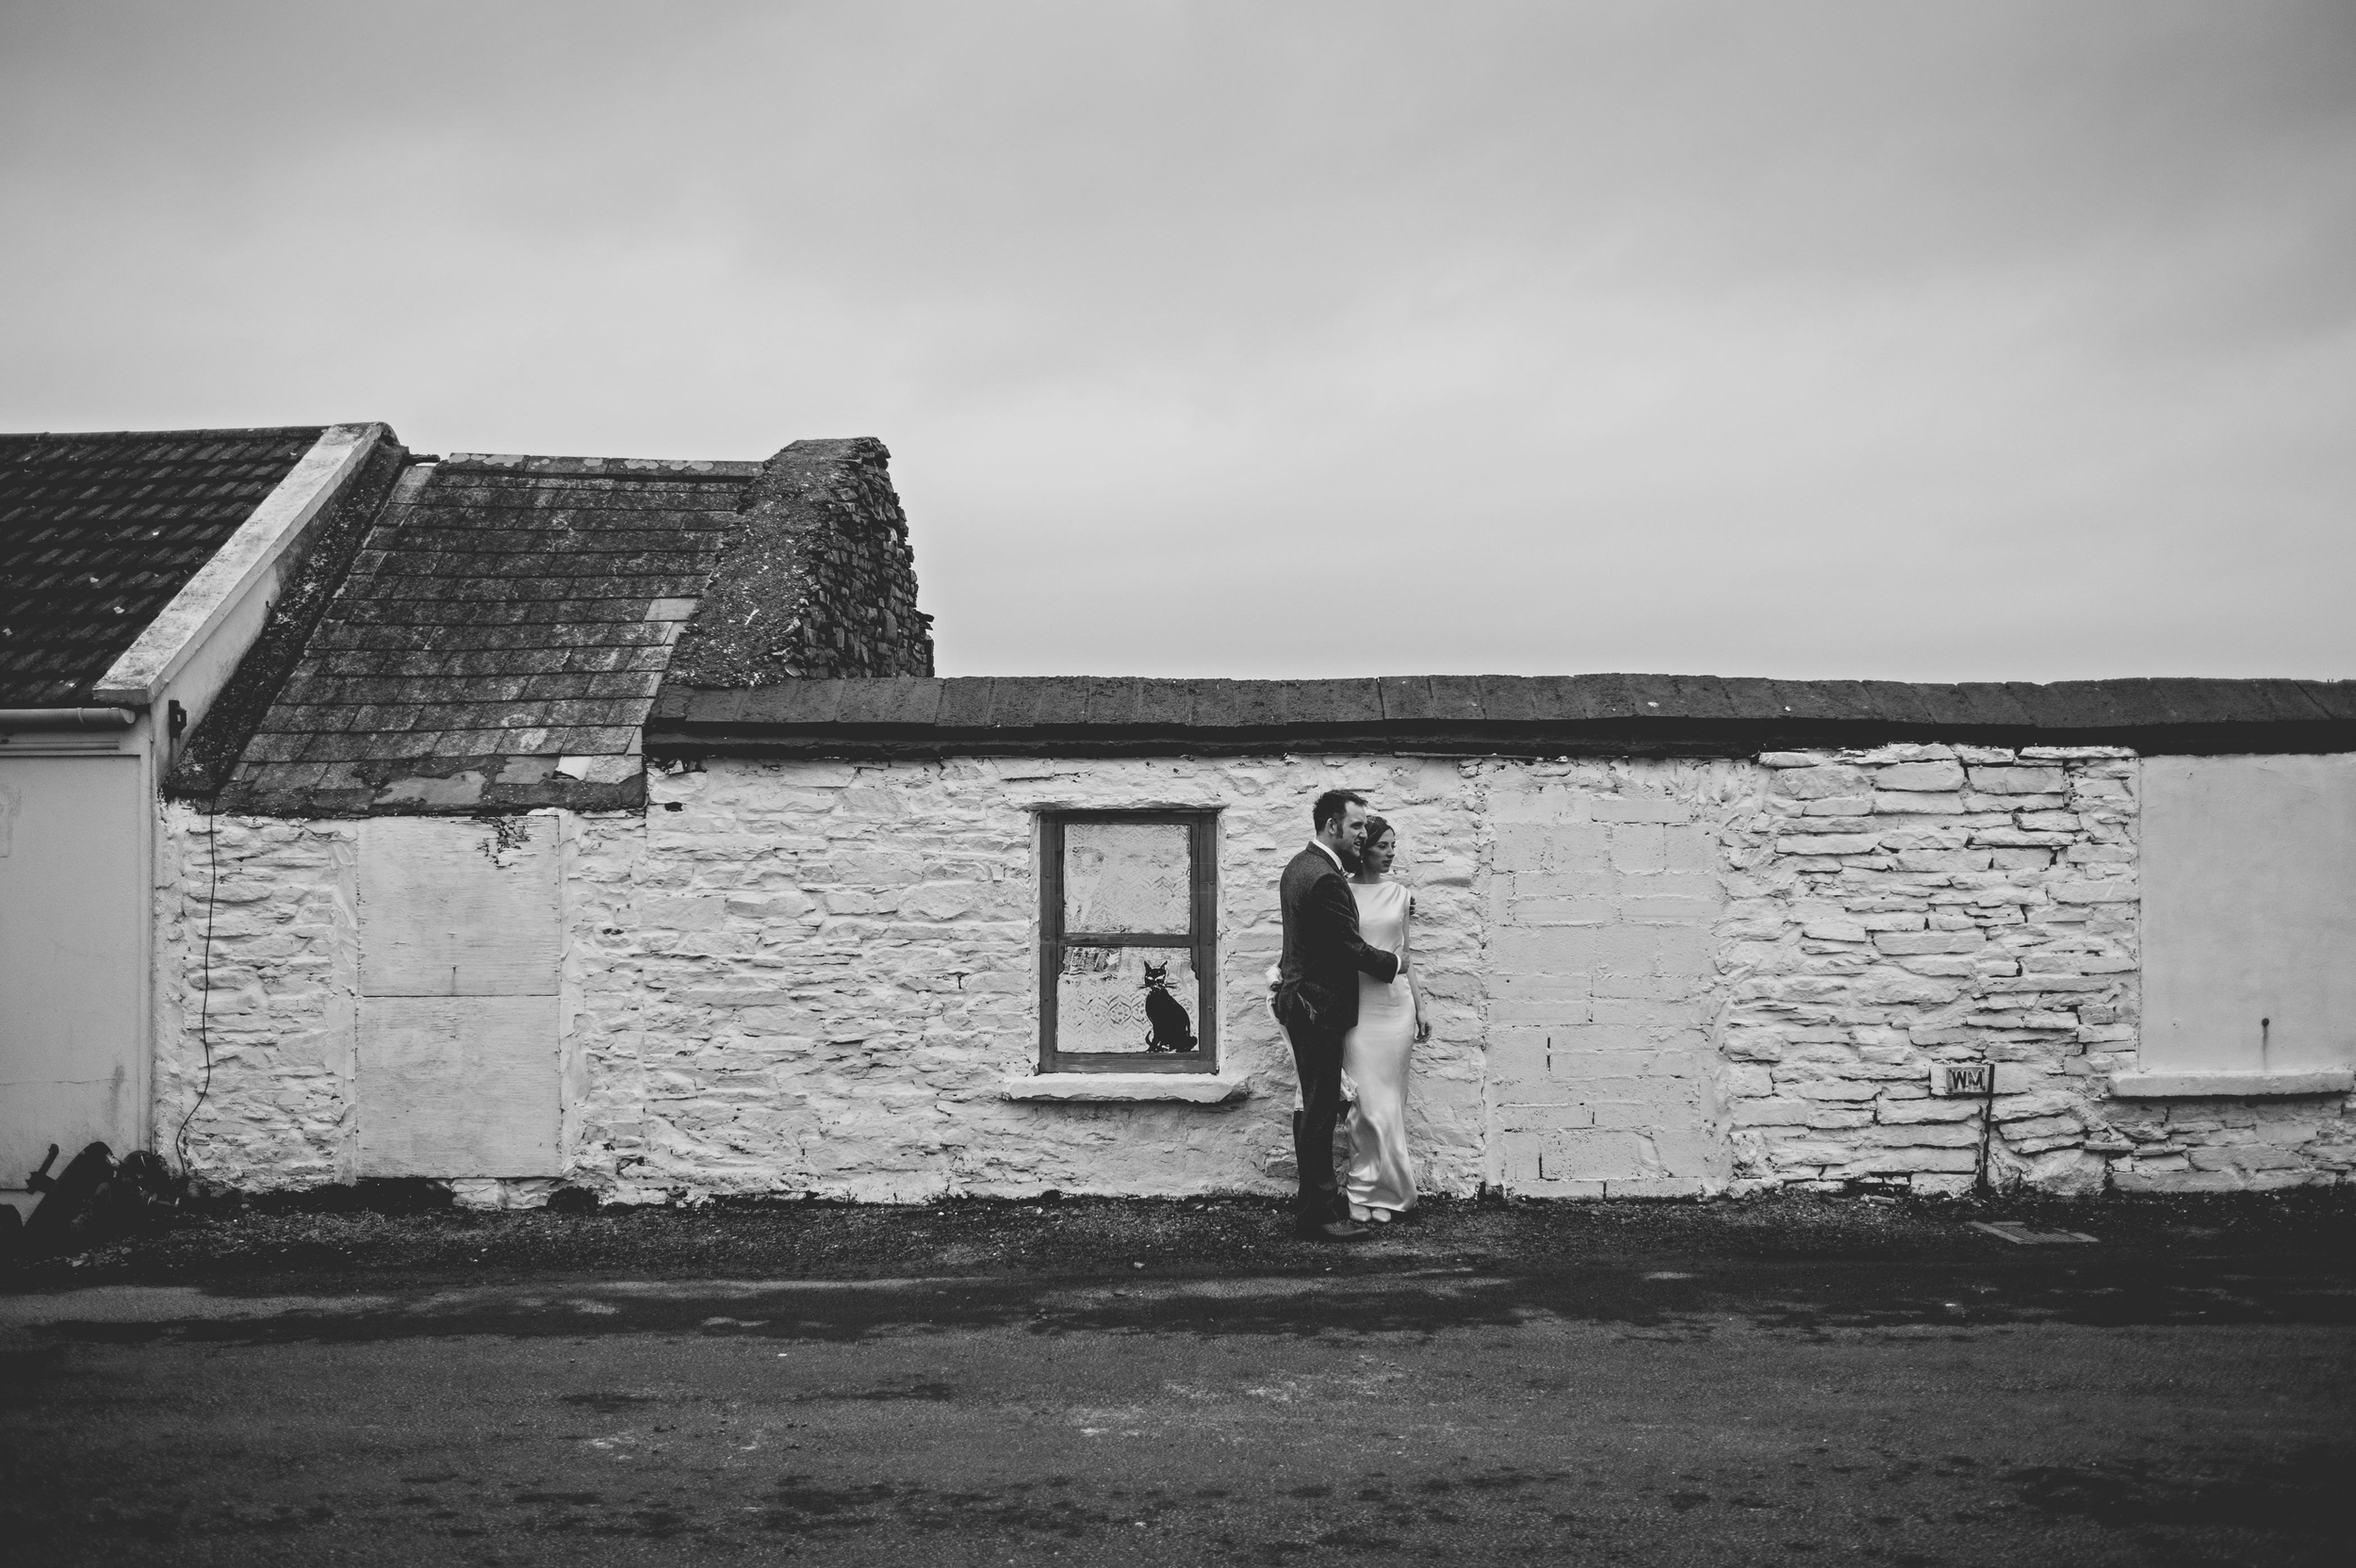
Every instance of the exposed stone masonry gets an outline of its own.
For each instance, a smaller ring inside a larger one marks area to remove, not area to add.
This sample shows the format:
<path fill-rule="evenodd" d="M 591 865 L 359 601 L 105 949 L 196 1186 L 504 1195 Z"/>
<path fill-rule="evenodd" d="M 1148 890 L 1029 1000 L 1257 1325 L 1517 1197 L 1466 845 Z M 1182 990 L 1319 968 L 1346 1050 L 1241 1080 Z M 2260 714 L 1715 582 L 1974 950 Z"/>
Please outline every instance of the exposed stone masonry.
<path fill-rule="evenodd" d="M 359 984 L 355 823 L 210 817 L 191 805 L 166 804 L 160 835 L 155 1006 L 157 1143 L 170 1148 L 186 1121 L 191 1164 L 209 1179 L 246 1188 L 298 1187 L 351 1179 L 354 1032 Z M 204 981 L 208 922 L 211 952 L 209 998 Z"/>
<path fill-rule="evenodd" d="M 2116 1190 L 2133 1192 L 2265 1190 L 2349 1179 L 2356 1170 L 2356 1097 L 2341 1095 L 2245 1100 L 2213 1098 L 2151 1102 L 2113 1102 L 2108 1108 L 2113 1151 L 2123 1138 L 2128 1152 L 2110 1162 L 2111 1180 Z"/>
<path fill-rule="evenodd" d="M 1723 1049 L 1737 1179 L 1750 1184 L 1884 1179 L 1939 1192 L 1968 1189 L 1981 1165 L 1982 1101 L 1931 1094 L 1932 1064 L 1987 1060 L 1997 1064 L 1989 1174 L 2067 1191 L 2100 1187 L 2106 1157 L 2131 1147 L 2102 1122 L 2102 1075 L 2130 1062 L 2136 1032 L 2134 760 L 2109 748 L 1974 748 L 1934 744 L 1764 755 L 1770 776 L 1759 812 L 1726 835 L 1735 877 L 1721 942 L 1729 1005 Z"/>
<path fill-rule="evenodd" d="M 803 677 L 929 676 L 934 672 L 930 617 L 917 610 L 917 586 L 908 524 L 888 473 L 889 451 L 874 438 L 794 442 L 769 461 L 671 665 L 670 682 L 682 687 L 748 688 Z"/>

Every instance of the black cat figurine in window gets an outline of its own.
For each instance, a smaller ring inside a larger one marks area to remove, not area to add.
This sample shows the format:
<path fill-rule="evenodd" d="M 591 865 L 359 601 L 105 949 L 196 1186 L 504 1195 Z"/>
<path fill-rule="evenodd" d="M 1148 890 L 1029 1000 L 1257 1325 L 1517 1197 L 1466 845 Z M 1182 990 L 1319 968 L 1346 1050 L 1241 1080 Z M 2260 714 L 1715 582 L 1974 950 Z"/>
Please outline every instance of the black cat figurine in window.
<path fill-rule="evenodd" d="M 1190 1017 L 1184 1005 L 1168 990 L 1167 972 L 1168 963 L 1144 965 L 1145 1007 L 1150 1025 L 1146 1050 L 1150 1052 L 1184 1053 L 1197 1049 L 1199 1043 L 1190 1027 Z"/>

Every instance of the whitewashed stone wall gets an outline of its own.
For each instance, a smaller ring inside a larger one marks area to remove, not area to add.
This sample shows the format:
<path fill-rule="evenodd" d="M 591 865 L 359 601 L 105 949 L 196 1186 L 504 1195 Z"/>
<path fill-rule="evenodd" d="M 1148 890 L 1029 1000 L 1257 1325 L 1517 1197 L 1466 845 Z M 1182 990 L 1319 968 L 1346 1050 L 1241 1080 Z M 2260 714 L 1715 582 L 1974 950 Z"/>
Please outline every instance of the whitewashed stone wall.
<path fill-rule="evenodd" d="M 1968 1189 L 1982 1160 L 1982 1102 L 1931 1095 L 1933 1063 L 1990 1060 L 1999 1064 L 1988 1157 L 1993 1176 L 2067 1191 L 2100 1188 L 2106 1156 L 2127 1147 L 2103 1122 L 2103 1075 L 2132 1063 L 2136 1004 L 2134 760 L 2117 751 L 1894 745 L 1865 753 L 1770 753 L 1761 760 L 1771 776 L 1758 812 L 1727 838 L 1738 878 L 1724 946 L 1730 1005 L 1725 1036 L 1736 1175 L 1746 1185 L 1882 1179 L 1939 1192 Z"/>
<path fill-rule="evenodd" d="M 190 1167 L 215 1181 L 252 1190 L 312 1185 L 350 1179 L 358 966 L 355 824 L 209 817 L 183 804 L 167 803 L 160 823 L 155 984 L 156 1143 L 169 1156 L 185 1121 Z M 202 985 L 208 906 L 211 925 L 210 996 Z M 205 1037 L 213 1065 L 205 1090 Z"/>
<path fill-rule="evenodd" d="M 2136 1064 L 2135 760 L 2119 752 L 1901 746 L 1689 762 L 1351 758 L 857 763 L 729 761 L 651 776 L 645 814 L 565 818 L 562 1176 L 625 1200 L 802 1191 L 875 1200 L 1040 1192 L 1165 1193 L 1289 1189 L 1292 1067 L 1263 990 L 1282 934 L 1274 887 L 1322 788 L 1361 788 L 1399 827 L 1434 1040 L 1416 1054 L 1412 1135 L 1427 1190 L 1468 1194 L 1486 1182 L 1533 1195 L 1670 1195 L 1872 1181 L 1944 1193 L 1969 1187 L 1982 1160 L 1981 1102 L 1930 1094 L 1933 1063 L 1990 1058 L 2000 1067 L 1985 1157 L 1993 1179 L 2063 1191 L 2256 1188 L 2348 1179 L 2356 1155 L 2348 1100 L 2119 1102 L 2106 1077 Z M 216 842 L 210 1091 L 188 1127 L 197 1169 L 249 1189 L 350 1179 L 358 972 L 354 825 L 223 818 L 166 807 L 156 992 L 159 1144 L 193 1104 L 201 1070 L 197 967 Z M 1037 808 L 1219 807 L 1221 1060 L 1250 1092 L 1225 1104 L 1036 1102 L 1003 1096 L 1037 1061 Z M 547 1181 L 466 1184 L 470 1201 L 533 1201 Z"/>
<path fill-rule="evenodd" d="M 587 940 L 600 945 L 582 1009 L 593 1098 L 583 1116 L 583 1168 L 607 1171 L 621 1193 L 807 1191 L 867 1199 L 1039 1192 L 1184 1193 L 1290 1186 L 1291 1056 L 1266 1007 L 1264 973 L 1280 945 L 1277 875 L 1309 836 L 1308 804 L 1321 789 L 1355 786 L 1379 800 L 1403 839 L 1399 873 L 1417 889 L 1416 951 L 1436 1037 L 1416 1058 L 1414 1135 L 1425 1182 L 1433 1191 L 1475 1191 L 1485 1173 L 1480 926 L 1481 768 L 1450 762 L 1369 759 L 1048 762 L 980 759 L 893 765 L 727 761 L 653 778 L 643 845 L 618 832 L 581 845 L 583 872 L 615 892 Z M 1040 808 L 1219 807 L 1222 1070 L 1249 1078 L 1250 1097 L 1222 1105 L 1043 1103 L 1005 1099 L 1005 1082 L 1035 1070 L 1038 923 L 1034 812 Z"/>
<path fill-rule="evenodd" d="M 2108 1136 L 2100 1147 L 2107 1153 L 2113 1188 L 2127 1192 L 2269 1190 L 2356 1179 L 2356 1096 L 2317 1097 L 2284 1099 L 2192 1099 L 2174 1101 L 2113 1101 L 2108 1107 Z"/>
<path fill-rule="evenodd" d="M 359 1135 L 363 995 L 360 863 L 368 833 L 360 822 L 211 817 L 179 803 L 165 803 L 159 825 L 161 851 L 155 998 L 156 1142 L 176 1158 L 183 1128 L 190 1168 L 214 1181 L 251 1191 L 354 1180 L 364 1169 Z M 437 819 L 452 836 L 493 843 L 516 830 L 554 832 L 564 839 L 563 883 L 575 884 L 569 841 L 581 819 L 545 809 L 526 819 Z M 463 1197 L 489 1204 L 544 1200 L 553 1178 L 460 1181 Z M 571 1107 L 586 1094 L 578 1053 L 551 1054 L 550 1102 Z M 563 1014 L 579 1011 L 580 944 L 568 942 Z M 203 982 L 209 917 L 210 994 Z"/>

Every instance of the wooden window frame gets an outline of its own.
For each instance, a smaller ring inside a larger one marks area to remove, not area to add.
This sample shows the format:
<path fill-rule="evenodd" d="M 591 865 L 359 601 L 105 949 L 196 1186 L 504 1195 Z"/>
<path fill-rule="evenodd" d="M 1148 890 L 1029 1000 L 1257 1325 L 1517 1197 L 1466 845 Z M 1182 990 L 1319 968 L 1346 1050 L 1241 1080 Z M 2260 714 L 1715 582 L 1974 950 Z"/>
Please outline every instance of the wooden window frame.
<path fill-rule="evenodd" d="M 1039 1072 L 1214 1073 L 1218 1069 L 1217 809 L 1083 809 L 1043 808 L 1039 813 L 1040 911 L 1039 963 Z M 1192 1013 L 1199 1048 L 1184 1054 L 1063 1052 L 1056 1048 L 1057 982 L 1067 946 L 1184 947 L 1190 952 L 1198 987 Z M 1188 827 L 1191 932 L 1185 933 L 1090 933 L 1065 930 L 1063 868 L 1066 827 L 1074 823 L 1164 824 Z"/>

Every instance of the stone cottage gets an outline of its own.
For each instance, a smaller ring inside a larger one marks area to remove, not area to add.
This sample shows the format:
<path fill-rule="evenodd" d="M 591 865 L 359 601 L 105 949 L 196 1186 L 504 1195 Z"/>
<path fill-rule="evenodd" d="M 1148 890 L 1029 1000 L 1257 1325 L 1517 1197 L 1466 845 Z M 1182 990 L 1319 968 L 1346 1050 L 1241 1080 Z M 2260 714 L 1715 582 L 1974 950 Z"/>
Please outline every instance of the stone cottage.
<path fill-rule="evenodd" d="M 744 465 L 406 454 L 384 503 L 343 549 L 313 551 L 301 608 L 258 641 L 176 765 L 158 808 L 153 1117 L 212 1179 L 254 1188 L 397 1175 L 450 1181 L 469 1202 L 531 1203 L 564 1183 L 624 1201 L 762 1192 L 906 1200 L 945 1194 L 1281 1192 L 1289 1185 L 1290 1060 L 1264 1002 L 1279 929 L 1273 886 L 1322 788 L 1357 787 L 1398 826 L 1435 1036 L 1416 1055 L 1412 1130 L 1429 1190 L 1658 1196 L 1859 1184 L 1952 1193 L 1984 1180 L 2066 1191 L 2244 1188 L 2343 1181 L 2356 1158 L 2356 685 L 2283 679 L 1941 685 L 1636 676 L 1277 681 L 936 678 L 904 521 L 875 442 L 812 442 Z M 1162 1050 L 1141 1014 L 1149 979 L 1193 1021 L 1191 1049 Z"/>

